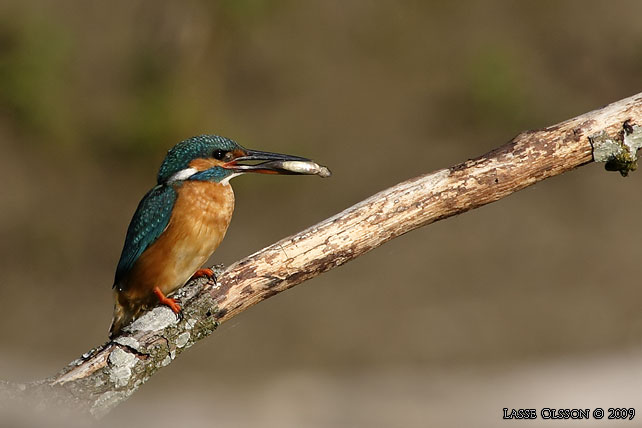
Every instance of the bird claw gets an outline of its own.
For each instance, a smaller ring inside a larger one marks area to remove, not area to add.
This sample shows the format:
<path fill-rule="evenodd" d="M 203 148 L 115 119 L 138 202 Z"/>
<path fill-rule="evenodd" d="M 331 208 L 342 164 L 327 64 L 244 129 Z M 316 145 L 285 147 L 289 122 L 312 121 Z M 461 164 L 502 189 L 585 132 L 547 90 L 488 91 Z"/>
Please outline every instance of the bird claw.
<path fill-rule="evenodd" d="M 160 302 L 163 304 L 169 307 L 175 315 L 177 320 L 178 321 L 182 321 L 184 316 L 183 313 L 181 306 L 179 304 L 177 299 L 171 298 L 166 298 L 166 300 Z"/>
<path fill-rule="evenodd" d="M 168 306 L 174 313 L 179 321 L 183 319 L 183 312 L 181 307 L 179 304 L 178 300 L 174 298 L 167 298 L 157 286 L 153 291 L 159 300 L 160 304 Z"/>
<path fill-rule="evenodd" d="M 199 269 L 192 275 L 191 280 L 199 278 L 205 277 L 209 279 L 213 279 L 215 283 L 216 281 L 216 275 L 213 269 L 209 268 L 203 268 Z"/>
<path fill-rule="evenodd" d="M 166 305 L 176 314 L 177 318 L 182 317 L 182 309 L 179 304 L 177 299 L 171 298 L 166 298 L 166 300 L 162 302 L 160 302 Z"/>

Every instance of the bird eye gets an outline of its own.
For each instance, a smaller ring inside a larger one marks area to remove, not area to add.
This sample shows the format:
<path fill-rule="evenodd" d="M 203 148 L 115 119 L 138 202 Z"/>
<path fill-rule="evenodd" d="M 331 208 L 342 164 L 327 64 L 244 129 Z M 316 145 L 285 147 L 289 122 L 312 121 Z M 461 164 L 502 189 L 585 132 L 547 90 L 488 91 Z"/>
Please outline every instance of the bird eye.
<path fill-rule="evenodd" d="M 214 151 L 212 155 L 215 159 L 219 160 L 223 160 L 226 154 L 226 152 L 220 149 L 218 149 Z"/>

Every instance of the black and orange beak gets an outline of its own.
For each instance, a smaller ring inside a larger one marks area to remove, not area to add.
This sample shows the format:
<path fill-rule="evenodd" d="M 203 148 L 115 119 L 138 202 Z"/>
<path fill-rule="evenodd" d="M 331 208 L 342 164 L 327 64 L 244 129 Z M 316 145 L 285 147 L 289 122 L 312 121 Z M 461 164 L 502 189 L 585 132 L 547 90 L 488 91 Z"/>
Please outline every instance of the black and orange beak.
<path fill-rule="evenodd" d="M 254 150 L 244 149 L 242 154 L 231 161 L 224 164 L 223 167 L 241 173 L 250 172 L 268 174 L 301 174 L 299 173 L 282 168 L 283 162 L 289 162 L 293 161 L 302 162 L 313 162 L 309 159 L 297 156 L 268 152 Z M 238 163 L 240 162 L 250 162 L 248 163 Z"/>

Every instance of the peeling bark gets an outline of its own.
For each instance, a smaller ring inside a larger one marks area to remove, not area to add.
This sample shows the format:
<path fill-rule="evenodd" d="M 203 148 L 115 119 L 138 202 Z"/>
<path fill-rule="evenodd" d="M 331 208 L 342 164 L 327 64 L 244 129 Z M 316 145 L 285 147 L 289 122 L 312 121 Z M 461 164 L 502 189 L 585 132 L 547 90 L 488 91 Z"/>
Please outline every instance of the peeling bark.
<path fill-rule="evenodd" d="M 156 307 L 124 329 L 124 334 L 86 353 L 50 378 L 27 384 L 0 383 L 0 400 L 6 404 L 14 400 L 36 400 L 42 409 L 63 408 L 100 418 L 127 398 L 159 369 L 169 364 L 184 350 L 212 333 L 217 326 L 257 303 L 361 255 L 404 233 L 439 220 L 491 203 L 537 182 L 593 161 L 593 140 L 616 142 L 611 149 L 601 144 L 599 160 L 607 162 L 619 159 L 622 142 L 640 141 L 642 120 L 642 93 L 544 129 L 523 132 L 508 143 L 484 155 L 451 167 L 408 180 L 381 192 L 308 229 L 280 241 L 228 267 L 217 269 L 218 283 L 201 279 L 191 282 L 176 293 L 184 310 L 184 320 L 178 321 L 168 307 Z M 635 153 L 629 153 L 634 159 L 622 165 L 630 170 L 635 164 Z"/>

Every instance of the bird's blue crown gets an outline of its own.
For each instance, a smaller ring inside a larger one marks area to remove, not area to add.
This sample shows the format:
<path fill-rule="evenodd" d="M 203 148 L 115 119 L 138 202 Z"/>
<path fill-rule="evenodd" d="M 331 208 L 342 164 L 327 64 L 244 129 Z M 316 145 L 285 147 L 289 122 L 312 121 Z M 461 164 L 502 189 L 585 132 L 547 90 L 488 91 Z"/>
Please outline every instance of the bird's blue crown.
<path fill-rule="evenodd" d="M 189 163 L 195 159 L 212 157 L 213 153 L 217 150 L 229 151 L 242 147 L 235 142 L 227 138 L 215 135 L 199 135 L 201 136 L 192 137 L 179 143 L 169 150 L 160 168 L 157 178 L 158 184 L 166 183 L 174 174 L 189 167 Z"/>

